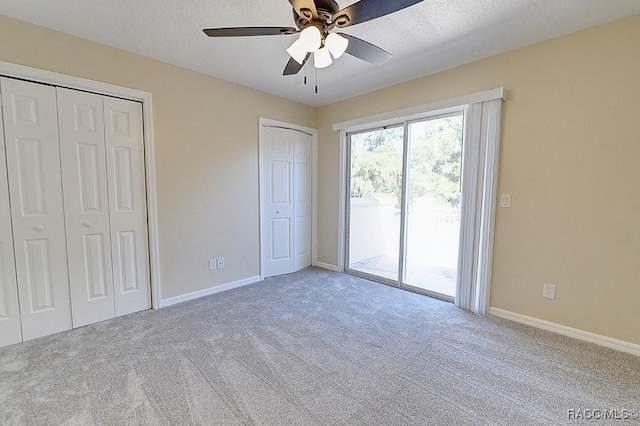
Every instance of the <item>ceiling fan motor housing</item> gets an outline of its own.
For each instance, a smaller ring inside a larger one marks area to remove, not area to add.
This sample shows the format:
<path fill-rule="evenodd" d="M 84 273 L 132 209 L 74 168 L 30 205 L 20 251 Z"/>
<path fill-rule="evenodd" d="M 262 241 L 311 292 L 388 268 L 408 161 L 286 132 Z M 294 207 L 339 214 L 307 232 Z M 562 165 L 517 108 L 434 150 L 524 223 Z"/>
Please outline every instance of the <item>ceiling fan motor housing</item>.
<path fill-rule="evenodd" d="M 317 26 L 324 33 L 326 33 L 328 29 L 328 24 L 334 14 L 340 10 L 338 3 L 334 0 L 315 0 L 314 2 L 316 7 L 318 18 L 313 20 L 312 13 L 309 9 L 302 9 L 301 11 L 304 16 L 299 16 L 295 9 L 293 11 L 293 16 L 297 27 L 301 30 L 305 28 L 311 24 Z"/>

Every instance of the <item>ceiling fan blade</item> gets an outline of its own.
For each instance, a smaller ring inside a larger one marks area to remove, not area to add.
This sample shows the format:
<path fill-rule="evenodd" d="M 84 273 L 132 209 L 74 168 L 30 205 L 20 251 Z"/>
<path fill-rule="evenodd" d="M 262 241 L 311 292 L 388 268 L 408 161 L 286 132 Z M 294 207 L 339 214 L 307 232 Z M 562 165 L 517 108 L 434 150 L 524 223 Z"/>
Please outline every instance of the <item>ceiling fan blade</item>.
<path fill-rule="evenodd" d="M 371 20 L 390 14 L 418 3 L 424 0 L 361 0 L 339 11 L 332 16 L 332 21 L 336 27 L 342 28 Z"/>
<path fill-rule="evenodd" d="M 299 31 L 295 28 L 289 27 L 235 27 L 231 28 L 218 28 L 204 29 L 203 32 L 210 37 L 234 37 L 253 36 L 284 35 L 293 34 Z"/>
<path fill-rule="evenodd" d="M 346 53 L 365 61 L 373 64 L 380 65 L 391 59 L 392 55 L 388 52 L 368 42 L 353 36 L 343 33 L 337 33 L 349 40 L 349 43 L 346 50 Z"/>
<path fill-rule="evenodd" d="M 294 75 L 298 73 L 303 67 L 309 58 L 311 54 L 309 52 L 301 65 L 295 59 L 291 58 L 290 59 L 286 66 L 284 70 L 283 75 Z"/>
<path fill-rule="evenodd" d="M 298 15 L 299 16 L 307 20 L 316 19 L 318 16 L 316 6 L 314 0 L 289 0 L 289 1 L 295 10 Z"/>

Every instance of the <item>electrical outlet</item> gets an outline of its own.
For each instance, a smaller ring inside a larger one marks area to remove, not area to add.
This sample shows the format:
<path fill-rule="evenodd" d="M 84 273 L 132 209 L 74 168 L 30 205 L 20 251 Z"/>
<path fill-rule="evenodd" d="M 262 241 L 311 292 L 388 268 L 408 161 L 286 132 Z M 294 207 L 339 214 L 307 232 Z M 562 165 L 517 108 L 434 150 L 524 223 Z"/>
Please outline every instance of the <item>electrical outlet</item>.
<path fill-rule="evenodd" d="M 221 257 L 217 258 L 217 268 L 219 269 L 223 269 L 225 265 L 225 259 L 224 257 Z"/>
<path fill-rule="evenodd" d="M 556 296 L 556 285 L 548 284 L 545 283 L 543 287 L 543 297 L 549 299 L 554 300 Z"/>
<path fill-rule="evenodd" d="M 209 270 L 212 271 L 217 269 L 217 259 L 214 258 L 209 260 Z"/>

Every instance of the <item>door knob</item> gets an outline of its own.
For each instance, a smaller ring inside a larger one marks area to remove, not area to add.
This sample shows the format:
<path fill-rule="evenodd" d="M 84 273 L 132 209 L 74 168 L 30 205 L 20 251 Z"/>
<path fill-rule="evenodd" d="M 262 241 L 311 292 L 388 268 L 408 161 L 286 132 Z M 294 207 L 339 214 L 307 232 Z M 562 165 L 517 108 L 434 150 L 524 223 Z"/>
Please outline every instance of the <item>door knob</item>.
<path fill-rule="evenodd" d="M 35 227 L 36 231 L 37 231 L 41 232 L 45 230 L 45 226 L 43 225 L 38 225 Z"/>
<path fill-rule="evenodd" d="M 277 209 L 276 214 L 280 214 L 280 211 L 278 210 Z"/>
<path fill-rule="evenodd" d="M 92 226 L 92 222 L 88 221 L 86 222 L 85 223 L 84 221 L 83 226 L 88 228 Z"/>

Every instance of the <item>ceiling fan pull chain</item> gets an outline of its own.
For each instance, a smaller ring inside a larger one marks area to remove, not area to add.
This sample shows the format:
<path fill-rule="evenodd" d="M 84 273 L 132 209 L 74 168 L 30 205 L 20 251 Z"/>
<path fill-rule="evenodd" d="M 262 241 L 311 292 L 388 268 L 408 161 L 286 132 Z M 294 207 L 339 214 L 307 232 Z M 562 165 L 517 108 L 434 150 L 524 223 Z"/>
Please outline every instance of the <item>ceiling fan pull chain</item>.
<path fill-rule="evenodd" d="M 307 67 L 304 67 L 304 84 L 306 87 L 307 83 Z"/>
<path fill-rule="evenodd" d="M 318 92 L 318 70 L 316 67 L 315 69 L 316 82 L 315 89 L 315 93 L 317 96 Z"/>

